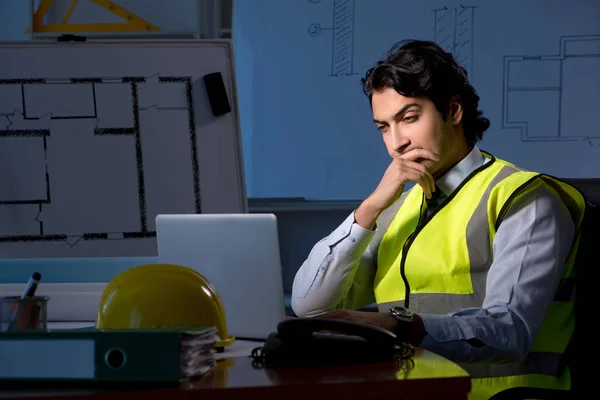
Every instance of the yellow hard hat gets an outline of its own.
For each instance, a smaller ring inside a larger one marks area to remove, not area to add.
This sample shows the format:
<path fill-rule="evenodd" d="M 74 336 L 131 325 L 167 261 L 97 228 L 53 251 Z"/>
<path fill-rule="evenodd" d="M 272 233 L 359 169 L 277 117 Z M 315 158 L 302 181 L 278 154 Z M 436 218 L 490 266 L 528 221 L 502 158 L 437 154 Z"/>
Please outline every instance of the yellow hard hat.
<path fill-rule="evenodd" d="M 227 333 L 225 311 L 221 298 L 206 278 L 196 271 L 183 266 L 171 264 L 148 264 L 129 269 L 119 274 L 111 280 L 104 291 L 100 301 L 95 328 L 106 329 L 189 327 L 216 327 L 220 339 L 215 347 L 223 347 L 233 344 L 234 338 Z"/>

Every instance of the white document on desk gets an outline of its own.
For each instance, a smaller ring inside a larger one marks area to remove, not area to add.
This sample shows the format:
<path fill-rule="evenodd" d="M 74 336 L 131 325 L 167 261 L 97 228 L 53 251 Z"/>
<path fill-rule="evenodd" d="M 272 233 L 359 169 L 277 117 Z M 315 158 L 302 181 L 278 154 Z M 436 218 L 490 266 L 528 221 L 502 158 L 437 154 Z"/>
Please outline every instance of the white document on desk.
<path fill-rule="evenodd" d="M 225 348 L 223 352 L 215 354 L 215 359 L 238 358 L 243 358 L 250 357 L 252 350 L 257 347 L 262 347 L 264 344 L 264 342 L 260 341 L 236 340 L 232 345 Z"/>

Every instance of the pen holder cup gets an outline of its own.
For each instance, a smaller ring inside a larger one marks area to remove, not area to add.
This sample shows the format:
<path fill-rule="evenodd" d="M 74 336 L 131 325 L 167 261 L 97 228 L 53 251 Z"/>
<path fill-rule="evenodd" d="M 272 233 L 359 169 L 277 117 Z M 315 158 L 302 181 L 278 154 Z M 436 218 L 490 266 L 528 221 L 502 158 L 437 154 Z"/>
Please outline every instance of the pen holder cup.
<path fill-rule="evenodd" d="M 47 305 L 49 298 L 44 296 L 36 296 L 28 298 L 21 298 L 17 296 L 12 297 L 0 297 L 0 331 L 27 330 L 43 330 L 47 329 Z"/>

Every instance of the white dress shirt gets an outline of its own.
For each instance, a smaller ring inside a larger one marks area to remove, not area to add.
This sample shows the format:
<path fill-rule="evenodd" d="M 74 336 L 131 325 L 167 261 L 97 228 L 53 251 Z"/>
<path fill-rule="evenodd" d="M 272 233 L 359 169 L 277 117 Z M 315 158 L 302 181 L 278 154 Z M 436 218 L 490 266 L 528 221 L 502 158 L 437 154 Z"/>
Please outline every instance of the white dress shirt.
<path fill-rule="evenodd" d="M 559 283 L 574 236 L 574 224 L 568 211 L 558 196 L 542 186 L 512 205 L 494 237 L 492 249 L 494 259 L 487 276 L 486 295 L 481 308 L 460 309 L 445 315 L 420 314 L 427 334 L 419 346 L 457 362 L 508 362 L 522 360 L 526 355 L 548 311 Z M 354 211 L 341 225 L 315 245 L 295 276 L 292 294 L 292 307 L 297 316 L 315 316 L 338 308 L 357 309 L 374 303 L 374 279 L 378 246 L 394 215 L 380 215 L 375 230 L 368 230 L 354 223 Z M 447 197 L 474 170 L 488 161 L 475 146 L 469 154 L 435 183 Z"/>

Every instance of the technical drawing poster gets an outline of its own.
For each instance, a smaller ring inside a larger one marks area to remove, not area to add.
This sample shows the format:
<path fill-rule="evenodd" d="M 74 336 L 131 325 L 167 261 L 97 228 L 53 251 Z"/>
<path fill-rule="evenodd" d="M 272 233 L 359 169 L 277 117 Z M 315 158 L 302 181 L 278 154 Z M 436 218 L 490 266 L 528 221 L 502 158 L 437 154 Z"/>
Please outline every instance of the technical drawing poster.
<path fill-rule="evenodd" d="M 0 162 L 3 172 L 0 176 L 0 253 L 1 257 L 75 257 L 156 256 L 155 215 L 165 213 L 244 212 L 244 198 L 236 133 L 235 96 L 232 78 L 228 70 L 230 59 L 225 46 L 173 46 L 169 48 L 115 44 L 106 46 L 55 44 L 50 43 L 37 48 L 33 45 L 0 47 L 2 60 L 11 60 L 0 67 Z M 212 116 L 204 88 L 200 85 L 203 74 L 222 71 L 234 112 L 218 117 Z M 194 66 L 174 65 L 173 61 L 196 58 Z M 121 51 L 128 52 L 128 64 L 117 55 Z M 31 63 L 34 58 L 44 59 L 44 63 Z"/>
<path fill-rule="evenodd" d="M 368 100 L 362 91 L 360 79 L 395 43 L 407 39 L 433 40 L 452 53 L 468 74 L 480 97 L 480 108 L 492 123 L 479 147 L 524 168 L 563 177 L 596 177 L 600 168 L 600 132 L 596 119 L 600 102 L 600 2 L 596 0 L 563 1 L 557 0 L 458 1 L 336 0 L 294 0 L 289 2 L 259 0 L 236 2 L 237 55 L 238 75 L 238 90 L 243 107 L 248 104 L 250 124 L 243 126 L 245 138 L 252 136 L 253 150 L 252 197 L 302 197 L 326 200 L 360 200 L 368 196 L 378 183 L 390 161 L 373 122 Z M 294 152 L 266 151 L 270 148 L 293 148 Z M 291 109 L 298 117 L 293 124 L 288 123 Z M 295 169 L 298 164 L 304 165 L 301 180 Z"/>

